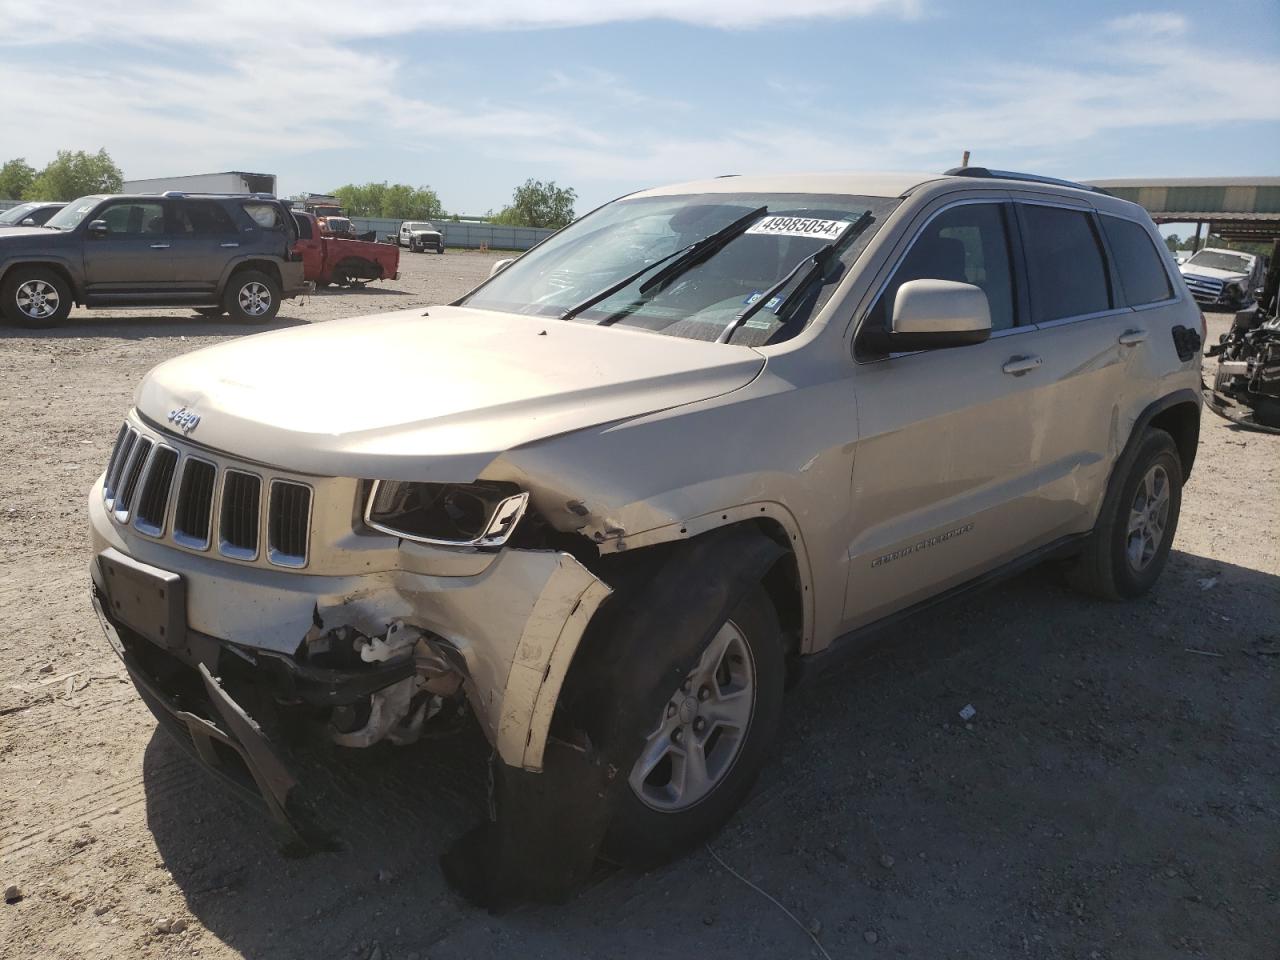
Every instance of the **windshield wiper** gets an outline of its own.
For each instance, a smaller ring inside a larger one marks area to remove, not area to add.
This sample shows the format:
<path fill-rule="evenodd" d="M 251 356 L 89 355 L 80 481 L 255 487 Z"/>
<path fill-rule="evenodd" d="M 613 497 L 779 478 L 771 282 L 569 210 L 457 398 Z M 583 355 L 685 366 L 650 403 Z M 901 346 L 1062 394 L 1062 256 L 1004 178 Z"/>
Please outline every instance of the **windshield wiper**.
<path fill-rule="evenodd" d="M 715 232 L 645 266 L 605 289 L 570 308 L 560 319 L 569 320 L 621 291 L 661 264 L 670 262 L 668 266 L 644 284 L 639 290 L 642 295 L 658 283 L 664 282 L 698 262 L 712 255 L 737 236 L 744 232 L 761 216 L 767 213 L 767 206 L 762 206 Z M 608 325 L 623 314 L 617 313 L 602 321 L 600 325 Z"/>
<path fill-rule="evenodd" d="M 775 309 L 775 315 L 780 317 L 799 292 L 806 290 L 816 277 L 824 275 L 829 268 L 830 256 L 840 244 L 857 236 L 868 225 L 872 218 L 870 211 L 866 211 L 851 225 L 847 233 L 826 244 L 808 257 L 802 260 L 785 276 L 763 293 L 743 311 L 735 316 L 716 338 L 716 343 L 728 343 L 736 331 L 783 290 L 805 269 L 803 277 Z"/>

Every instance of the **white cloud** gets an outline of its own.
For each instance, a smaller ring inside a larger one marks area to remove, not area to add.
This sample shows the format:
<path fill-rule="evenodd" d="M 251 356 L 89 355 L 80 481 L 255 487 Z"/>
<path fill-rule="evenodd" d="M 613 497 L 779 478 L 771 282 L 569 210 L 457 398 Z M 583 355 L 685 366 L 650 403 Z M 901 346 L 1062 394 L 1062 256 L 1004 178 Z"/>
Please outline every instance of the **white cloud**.
<path fill-rule="evenodd" d="M 167 0 L 105 0 L 48 5 L 22 0 L 0 0 L 0 45 L 51 42 L 76 37 L 147 37 L 172 41 L 245 39 L 291 32 L 318 41 L 395 36 L 418 31 L 545 28 L 656 20 L 727 29 L 750 28 L 790 21 L 851 18 L 878 15 L 913 17 L 920 14 L 922 0 L 792 0 L 786 4 L 767 0 L 481 0 L 464 4 L 455 0 L 375 0 L 356 9 L 341 0 L 225 0 L 212 9 L 205 5 L 174 3 Z"/>
<path fill-rule="evenodd" d="M 45 42 L 39 56 L 0 57 L 0 129 L 23 132 L 7 149 L 40 165 L 39 145 L 106 146 L 131 177 L 171 174 L 193 169 L 242 168 L 249 156 L 305 157 L 284 165 L 290 188 L 328 189 L 296 166 L 326 150 L 360 146 L 370 157 L 351 179 L 379 178 L 377 151 L 393 144 L 424 151 L 464 149 L 484 159 L 538 163 L 564 181 L 648 184 L 710 175 L 803 169 L 938 168 L 956 163 L 963 148 L 993 166 L 1036 163 L 1071 176 L 1106 172 L 1062 170 L 1060 163 L 1093 137 L 1153 126 L 1184 131 L 1228 122 L 1280 120 L 1280 65 L 1193 35 L 1191 22 L 1177 13 L 1129 14 L 1040 47 L 1038 60 L 994 62 L 962 54 L 929 70 L 905 61 L 917 80 L 909 99 L 886 77 L 844 107 L 807 74 L 738 78 L 767 99 L 766 123 L 743 126 L 740 119 L 650 93 L 638 81 L 564 59 L 496 103 L 455 91 L 450 100 L 406 79 L 415 66 L 378 51 L 374 39 L 476 27 L 536 27 L 658 17 L 706 26 L 751 27 L 782 20 L 920 13 L 917 0 L 796 0 L 788 5 L 749 0 L 649 0 L 456 3 L 375 1 L 356 17 L 330 0 L 226 3 L 217 14 L 152 0 L 46 7 L 0 0 L 0 47 Z M 66 43 L 78 36 L 126 58 L 70 60 Z M 349 141 L 351 129 L 366 131 L 362 142 Z"/>

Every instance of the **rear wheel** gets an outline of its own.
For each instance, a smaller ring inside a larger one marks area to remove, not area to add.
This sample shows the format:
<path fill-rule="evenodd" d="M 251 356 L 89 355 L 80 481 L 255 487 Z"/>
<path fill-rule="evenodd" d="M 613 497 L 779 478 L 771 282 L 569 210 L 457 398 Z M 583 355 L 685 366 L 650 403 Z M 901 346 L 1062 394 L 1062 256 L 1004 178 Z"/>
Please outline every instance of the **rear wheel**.
<path fill-rule="evenodd" d="M 0 295 L 0 311 L 7 320 L 15 325 L 30 328 L 42 328 L 54 326 L 67 318 L 72 306 L 72 295 L 69 285 L 59 274 L 45 267 L 14 267 L 5 279 Z"/>
<path fill-rule="evenodd" d="M 1153 586 L 1166 564 L 1179 519 L 1183 470 L 1177 448 L 1171 436 L 1163 430 L 1149 429 L 1142 439 L 1134 457 L 1124 466 L 1125 474 L 1114 491 L 1109 492 L 1088 543 L 1069 571 L 1071 583 L 1081 590 L 1106 599 L 1120 600 L 1140 596 Z"/>
<path fill-rule="evenodd" d="M 276 316 L 280 305 L 280 290 L 275 280 L 266 274 L 255 270 L 245 270 L 232 276 L 224 294 L 223 306 L 233 320 L 246 323 L 266 323 Z"/>
<path fill-rule="evenodd" d="M 695 667 L 675 690 L 663 691 L 667 699 L 646 732 L 639 756 L 616 793 L 616 805 L 606 845 L 612 855 L 639 866 L 663 862 L 707 839 L 726 822 L 749 792 L 768 755 L 781 715 L 785 669 L 780 631 L 774 610 L 762 588 L 754 587 L 738 604 L 702 650 Z M 616 674 L 623 679 L 631 674 L 623 665 Z"/>

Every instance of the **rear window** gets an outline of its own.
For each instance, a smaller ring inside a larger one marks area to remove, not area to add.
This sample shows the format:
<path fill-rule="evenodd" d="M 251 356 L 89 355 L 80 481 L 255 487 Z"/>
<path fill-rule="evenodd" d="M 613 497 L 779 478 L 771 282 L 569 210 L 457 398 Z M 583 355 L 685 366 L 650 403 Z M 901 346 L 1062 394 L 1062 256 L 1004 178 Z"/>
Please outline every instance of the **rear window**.
<path fill-rule="evenodd" d="M 1171 299 L 1173 292 L 1163 262 L 1146 229 L 1136 223 L 1115 217 L 1103 215 L 1101 220 L 1119 275 L 1125 305 L 1135 306 Z"/>
<path fill-rule="evenodd" d="M 1025 228 L 1024 245 L 1031 288 L 1033 319 L 1038 323 L 1102 312 L 1112 307 L 1106 266 L 1091 214 L 1085 211 L 1030 204 L 1021 204 L 1022 220 Z"/>
<path fill-rule="evenodd" d="M 312 239 L 312 228 L 310 219 L 294 213 L 293 217 L 296 225 L 299 238 L 308 240 Z"/>

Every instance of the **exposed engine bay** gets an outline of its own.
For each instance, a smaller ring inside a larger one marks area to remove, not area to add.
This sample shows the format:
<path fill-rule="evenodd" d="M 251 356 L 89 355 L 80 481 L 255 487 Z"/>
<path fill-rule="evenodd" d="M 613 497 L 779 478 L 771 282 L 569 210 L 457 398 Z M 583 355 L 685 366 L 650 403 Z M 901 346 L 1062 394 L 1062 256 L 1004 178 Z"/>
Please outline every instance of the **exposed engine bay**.
<path fill-rule="evenodd" d="M 1230 331 L 1206 352 L 1206 357 L 1219 359 L 1212 390 L 1207 392 L 1206 399 L 1211 410 L 1245 428 L 1280 434 L 1280 267 L 1273 257 L 1266 283 L 1253 306 L 1236 314 Z"/>

